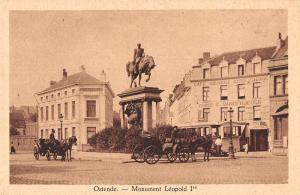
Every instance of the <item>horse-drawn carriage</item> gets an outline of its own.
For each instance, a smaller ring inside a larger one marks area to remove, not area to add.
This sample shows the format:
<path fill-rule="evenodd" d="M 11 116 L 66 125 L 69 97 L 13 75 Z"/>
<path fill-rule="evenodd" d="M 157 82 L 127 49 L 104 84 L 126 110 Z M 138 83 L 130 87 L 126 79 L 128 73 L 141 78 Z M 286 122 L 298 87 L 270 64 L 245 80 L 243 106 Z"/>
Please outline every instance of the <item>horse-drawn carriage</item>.
<path fill-rule="evenodd" d="M 57 157 L 57 153 L 55 149 L 49 139 L 37 139 L 39 140 L 35 140 L 36 145 L 34 146 L 33 153 L 36 160 L 39 160 L 39 157 L 42 156 L 46 156 L 47 160 L 50 160 L 52 155 L 55 160 Z"/>
<path fill-rule="evenodd" d="M 186 162 L 188 161 L 190 156 L 190 152 L 188 144 L 182 139 L 168 140 L 167 138 L 166 142 L 163 142 L 155 137 L 148 135 L 141 135 L 141 142 L 134 148 L 132 156 L 133 159 L 138 162 L 141 163 L 145 162 L 149 164 L 154 164 L 158 162 L 162 157 L 164 155 L 166 155 L 169 162 L 174 162 L 178 157 L 180 161 L 181 162 Z"/>
<path fill-rule="evenodd" d="M 74 136 L 73 136 L 68 139 L 64 140 L 58 140 L 42 139 L 35 140 L 36 145 L 34 146 L 33 153 L 36 160 L 40 159 L 39 158 L 39 156 L 46 156 L 47 160 L 51 160 L 51 155 L 55 161 L 59 155 L 63 161 L 67 156 L 67 160 L 71 159 L 71 155 L 72 145 L 75 144 L 76 146 L 77 142 L 77 138 Z"/>

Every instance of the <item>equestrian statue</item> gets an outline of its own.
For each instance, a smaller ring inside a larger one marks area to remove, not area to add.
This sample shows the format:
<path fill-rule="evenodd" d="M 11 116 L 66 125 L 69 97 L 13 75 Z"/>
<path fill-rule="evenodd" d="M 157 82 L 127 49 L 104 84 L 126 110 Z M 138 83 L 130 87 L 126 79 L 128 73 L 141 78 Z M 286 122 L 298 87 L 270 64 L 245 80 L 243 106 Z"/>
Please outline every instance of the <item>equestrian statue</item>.
<path fill-rule="evenodd" d="M 133 61 L 129 61 L 126 65 L 126 70 L 129 78 L 131 75 L 131 81 L 130 88 L 132 88 L 132 84 L 134 84 L 134 87 L 137 87 L 135 80 L 138 76 L 139 80 L 138 85 L 141 86 L 141 83 L 140 83 L 142 76 L 143 72 L 146 75 L 148 75 L 148 78 L 146 80 L 147 83 L 150 79 L 151 74 L 151 70 L 156 66 L 154 60 L 152 56 L 146 55 L 145 56 L 144 50 L 145 49 L 141 48 L 141 44 L 139 43 L 138 42 L 136 50 L 135 48 L 134 51 Z"/>

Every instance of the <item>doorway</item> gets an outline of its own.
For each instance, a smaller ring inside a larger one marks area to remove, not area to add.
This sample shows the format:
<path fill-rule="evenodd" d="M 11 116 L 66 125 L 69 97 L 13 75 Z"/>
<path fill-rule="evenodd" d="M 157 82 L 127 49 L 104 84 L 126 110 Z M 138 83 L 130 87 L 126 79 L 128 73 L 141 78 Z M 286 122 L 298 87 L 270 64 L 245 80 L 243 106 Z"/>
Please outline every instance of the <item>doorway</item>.
<path fill-rule="evenodd" d="M 268 149 L 268 130 L 266 129 L 251 129 L 250 134 L 250 148 L 248 148 L 252 151 L 267 151 Z"/>

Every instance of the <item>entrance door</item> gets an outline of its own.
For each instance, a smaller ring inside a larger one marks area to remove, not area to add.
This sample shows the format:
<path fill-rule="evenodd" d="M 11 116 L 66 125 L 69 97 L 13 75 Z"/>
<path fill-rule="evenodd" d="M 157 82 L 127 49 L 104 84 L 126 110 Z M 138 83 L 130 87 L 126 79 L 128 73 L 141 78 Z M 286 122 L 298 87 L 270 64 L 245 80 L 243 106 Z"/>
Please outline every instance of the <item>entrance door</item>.
<path fill-rule="evenodd" d="M 251 142 L 250 145 L 250 149 L 253 151 L 264 151 L 268 150 L 268 131 L 267 129 L 261 130 L 256 130 L 252 129 L 250 135 Z"/>

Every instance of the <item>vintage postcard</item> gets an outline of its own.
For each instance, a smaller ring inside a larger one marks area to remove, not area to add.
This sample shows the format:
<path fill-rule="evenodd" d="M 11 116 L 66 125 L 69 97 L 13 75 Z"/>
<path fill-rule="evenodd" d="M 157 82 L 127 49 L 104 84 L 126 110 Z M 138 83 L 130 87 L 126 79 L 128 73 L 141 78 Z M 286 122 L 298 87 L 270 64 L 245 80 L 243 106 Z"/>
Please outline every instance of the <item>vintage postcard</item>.
<path fill-rule="evenodd" d="M 253 193 L 294 194 L 300 189 L 296 187 L 298 170 L 296 166 L 299 134 L 297 130 L 297 76 L 297 58 L 299 40 L 295 29 L 299 28 L 299 1 L 266 2 L 252 1 L 249 6 L 232 4 L 220 6 L 217 1 L 204 5 L 195 2 L 158 7 L 148 2 L 139 7 L 132 2 L 128 5 L 94 3 L 95 7 L 89 3 L 75 6 L 59 4 L 43 8 L 41 3 L 29 5 L 12 1 L 7 3 L 3 34 L 6 39 L 7 65 L 3 64 L 3 78 L 5 93 L 3 111 L 7 124 L 1 124 L 7 136 L 2 138 L 3 162 L 1 181 L 3 194 L 32 193 L 87 193 L 130 194 L 143 193 L 192 194 L 233 193 L 244 194 Z"/>

